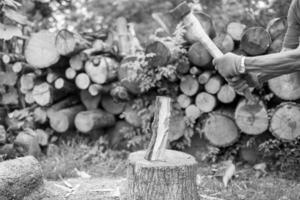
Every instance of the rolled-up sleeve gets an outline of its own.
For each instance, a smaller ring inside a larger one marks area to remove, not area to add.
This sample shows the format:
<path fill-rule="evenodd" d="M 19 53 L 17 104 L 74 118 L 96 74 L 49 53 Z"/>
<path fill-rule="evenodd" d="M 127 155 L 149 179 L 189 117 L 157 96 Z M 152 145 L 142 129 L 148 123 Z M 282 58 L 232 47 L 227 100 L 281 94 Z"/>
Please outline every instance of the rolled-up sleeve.
<path fill-rule="evenodd" d="M 300 0 L 293 0 L 289 9 L 287 18 L 288 22 L 288 28 L 286 34 L 284 38 L 283 47 L 286 48 L 293 49 L 297 48 L 299 44 L 300 30 Z"/>

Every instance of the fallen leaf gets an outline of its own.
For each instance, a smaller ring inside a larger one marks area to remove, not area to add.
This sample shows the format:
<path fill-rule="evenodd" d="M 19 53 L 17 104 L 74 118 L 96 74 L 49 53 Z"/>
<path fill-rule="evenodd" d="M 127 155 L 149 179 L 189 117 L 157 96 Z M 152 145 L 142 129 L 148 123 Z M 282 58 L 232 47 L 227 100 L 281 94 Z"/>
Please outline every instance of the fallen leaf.
<path fill-rule="evenodd" d="M 222 181 L 223 179 L 223 183 L 226 188 L 228 184 L 228 183 L 232 178 L 236 171 L 236 169 L 235 165 L 231 162 L 227 167 L 224 175 Z"/>

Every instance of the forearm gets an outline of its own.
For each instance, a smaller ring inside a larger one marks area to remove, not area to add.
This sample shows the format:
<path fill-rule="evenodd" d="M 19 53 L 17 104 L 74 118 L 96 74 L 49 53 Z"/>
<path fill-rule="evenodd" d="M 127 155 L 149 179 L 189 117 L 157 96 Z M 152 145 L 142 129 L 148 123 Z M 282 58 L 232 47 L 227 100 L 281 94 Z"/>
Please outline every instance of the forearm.
<path fill-rule="evenodd" d="M 266 55 L 262 56 L 250 57 L 246 57 L 245 61 L 246 71 L 250 73 L 255 73 L 259 74 L 258 79 L 262 82 L 275 77 L 285 74 L 294 73 L 292 72 L 300 71 L 300 52 L 299 48 L 294 50 L 286 51 L 284 52 Z"/>

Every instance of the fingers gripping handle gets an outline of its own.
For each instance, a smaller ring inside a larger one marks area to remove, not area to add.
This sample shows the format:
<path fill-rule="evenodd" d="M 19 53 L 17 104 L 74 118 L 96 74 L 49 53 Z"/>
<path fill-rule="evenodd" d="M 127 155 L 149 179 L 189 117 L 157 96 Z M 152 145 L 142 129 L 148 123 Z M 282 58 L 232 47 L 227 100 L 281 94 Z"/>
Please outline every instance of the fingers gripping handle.
<path fill-rule="evenodd" d="M 183 23 L 185 24 L 187 31 L 188 33 L 189 31 L 189 35 L 191 35 L 195 38 L 191 38 L 192 40 L 201 42 L 202 44 L 208 51 L 212 56 L 212 57 L 217 58 L 223 56 L 223 54 L 221 51 L 209 37 L 204 30 L 198 20 L 192 12 L 185 16 L 184 20 L 183 18 Z M 243 92 L 244 96 L 249 100 L 254 102 L 256 99 L 252 94 L 248 86 Z"/>

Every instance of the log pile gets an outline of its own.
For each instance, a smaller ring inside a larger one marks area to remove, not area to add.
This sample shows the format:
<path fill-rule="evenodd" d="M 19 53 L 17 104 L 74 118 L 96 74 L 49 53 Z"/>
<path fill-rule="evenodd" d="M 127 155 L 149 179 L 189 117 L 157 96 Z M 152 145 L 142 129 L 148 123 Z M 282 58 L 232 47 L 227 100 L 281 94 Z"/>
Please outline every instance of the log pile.
<path fill-rule="evenodd" d="M 211 56 L 201 43 L 187 44 L 184 39 L 189 37 L 188 33 L 183 37 L 177 35 L 170 37 L 168 33 L 154 35 L 145 48 L 141 47 L 132 27 L 121 16 L 109 30 L 104 30 L 106 36 L 90 37 L 67 30 L 61 30 L 56 33 L 43 30 L 31 35 L 22 56 L 7 50 L 1 53 L 0 89 L 1 97 L 0 121 L 3 126 L 0 132 L 0 153 L 26 150 L 30 154 L 38 155 L 41 151 L 40 147 L 46 146 L 62 134 L 79 132 L 85 135 L 107 134 L 112 146 L 122 146 L 122 141 L 128 139 L 128 130 L 147 133 L 146 123 L 153 118 L 154 111 L 155 95 L 166 95 L 172 97 L 174 110 L 172 114 L 169 141 L 174 142 L 191 137 L 192 130 L 199 129 L 210 143 L 219 147 L 230 146 L 239 139 L 240 134 L 257 135 L 268 132 L 281 139 L 292 140 L 297 132 L 297 120 L 298 104 L 281 102 L 299 99 L 299 76 L 294 74 L 280 79 L 281 83 L 271 80 L 268 84 L 271 93 L 261 97 L 261 91 L 255 91 L 261 100 L 257 104 L 251 105 L 229 85 L 214 69 Z M 273 19 L 267 27 L 249 27 L 238 22 L 229 23 L 222 33 L 216 33 L 211 18 L 206 14 L 200 12 L 196 14 L 206 31 L 223 53 L 232 52 L 242 55 L 254 56 L 280 51 L 282 40 L 286 26 L 284 19 Z M 288 116 L 292 119 L 282 122 L 277 122 L 281 115 Z M 161 16 L 153 15 L 156 19 Z M 267 98 L 273 95 L 276 98 Z M 282 130 L 288 128 L 288 132 Z"/>

